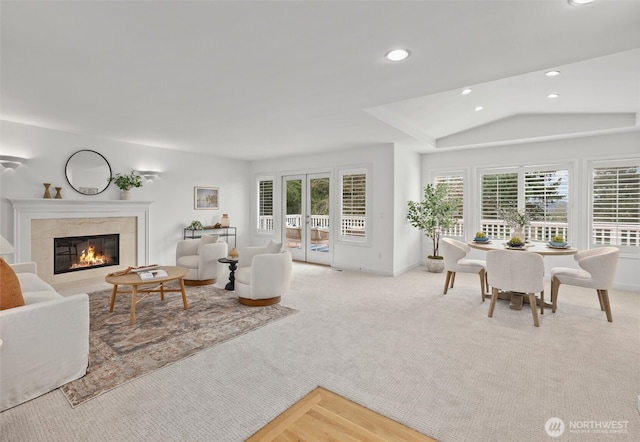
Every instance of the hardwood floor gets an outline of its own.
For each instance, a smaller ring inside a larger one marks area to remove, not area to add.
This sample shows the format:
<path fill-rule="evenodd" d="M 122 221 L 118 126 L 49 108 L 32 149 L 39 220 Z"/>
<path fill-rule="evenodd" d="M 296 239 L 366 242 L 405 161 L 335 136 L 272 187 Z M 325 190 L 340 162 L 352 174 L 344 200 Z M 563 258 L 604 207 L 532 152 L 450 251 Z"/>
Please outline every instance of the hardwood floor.
<path fill-rule="evenodd" d="M 277 417 L 247 440 L 248 442 L 281 441 L 376 441 L 382 442 L 395 441 L 436 441 L 414 430 L 327 390 L 318 387 Z"/>

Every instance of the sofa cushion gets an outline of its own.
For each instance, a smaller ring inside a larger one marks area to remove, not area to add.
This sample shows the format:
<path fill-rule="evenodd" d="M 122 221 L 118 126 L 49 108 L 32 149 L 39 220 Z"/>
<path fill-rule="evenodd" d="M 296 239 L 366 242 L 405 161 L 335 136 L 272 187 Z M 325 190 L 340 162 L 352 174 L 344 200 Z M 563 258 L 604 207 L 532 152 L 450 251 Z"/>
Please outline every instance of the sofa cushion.
<path fill-rule="evenodd" d="M 266 253 L 279 253 L 282 249 L 282 243 L 279 243 L 272 240 L 270 240 L 268 244 L 266 246 Z"/>
<path fill-rule="evenodd" d="M 22 293 L 20 282 L 15 272 L 11 267 L 4 259 L 0 258 L 0 310 L 8 309 L 25 305 L 25 302 Z"/>
<path fill-rule="evenodd" d="M 29 292 L 40 291 L 48 291 L 55 292 L 55 289 L 35 274 L 33 273 L 18 273 L 17 276 L 19 280 L 22 289 L 23 295 Z"/>
<path fill-rule="evenodd" d="M 197 252 L 198 256 L 200 254 L 200 250 L 202 246 L 208 244 L 217 243 L 219 238 L 219 236 L 217 235 L 203 234 L 200 239 Z"/>
<path fill-rule="evenodd" d="M 31 291 L 29 292 L 24 292 L 23 295 L 25 301 L 25 305 L 29 305 L 47 301 L 56 300 L 62 298 L 62 295 L 54 291 Z"/>

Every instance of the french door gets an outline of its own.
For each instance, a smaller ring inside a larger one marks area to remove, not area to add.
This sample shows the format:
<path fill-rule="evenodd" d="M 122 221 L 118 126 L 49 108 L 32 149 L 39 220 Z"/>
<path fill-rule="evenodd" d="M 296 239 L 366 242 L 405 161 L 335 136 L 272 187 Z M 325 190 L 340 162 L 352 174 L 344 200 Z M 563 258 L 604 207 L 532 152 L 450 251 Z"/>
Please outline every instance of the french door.
<path fill-rule="evenodd" d="M 332 260 L 332 235 L 330 223 L 330 200 L 331 190 L 329 173 L 315 173 L 311 174 L 292 175 L 283 177 L 283 185 L 284 231 L 282 237 L 285 238 L 284 245 L 292 254 L 294 260 L 330 265 Z"/>

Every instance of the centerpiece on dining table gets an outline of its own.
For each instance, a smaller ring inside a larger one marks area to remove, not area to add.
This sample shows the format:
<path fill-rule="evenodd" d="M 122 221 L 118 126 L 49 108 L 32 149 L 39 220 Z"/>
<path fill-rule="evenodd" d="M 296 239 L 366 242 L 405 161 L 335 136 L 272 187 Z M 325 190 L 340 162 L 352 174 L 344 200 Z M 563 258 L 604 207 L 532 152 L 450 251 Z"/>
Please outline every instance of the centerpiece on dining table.
<path fill-rule="evenodd" d="M 525 208 L 520 209 L 512 208 L 500 210 L 500 217 L 510 226 L 511 230 L 510 234 L 512 238 L 519 238 L 524 244 L 526 237 L 524 229 L 531 221 L 530 217 Z"/>

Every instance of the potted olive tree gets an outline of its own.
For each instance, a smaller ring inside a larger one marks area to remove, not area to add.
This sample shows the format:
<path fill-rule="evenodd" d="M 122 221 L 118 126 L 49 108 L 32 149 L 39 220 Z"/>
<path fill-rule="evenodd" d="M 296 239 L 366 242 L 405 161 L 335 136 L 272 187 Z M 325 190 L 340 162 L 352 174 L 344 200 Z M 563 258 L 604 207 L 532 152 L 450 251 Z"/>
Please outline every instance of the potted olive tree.
<path fill-rule="evenodd" d="M 441 183 L 436 186 L 429 184 L 424 189 L 423 201 L 408 201 L 408 209 L 407 218 L 411 225 L 419 229 L 428 237 L 432 239 L 432 254 L 428 256 L 426 261 L 427 267 L 430 272 L 442 272 L 444 268 L 444 263 L 443 258 L 439 253 L 439 240 L 442 232 L 454 226 L 457 222 L 453 215 L 456 213 L 459 202 L 459 198 L 450 198 L 448 194 L 449 190 L 447 184 Z"/>
<path fill-rule="evenodd" d="M 142 176 L 135 174 L 135 171 L 131 171 L 131 173 L 126 175 L 119 173 L 110 178 L 108 182 L 114 182 L 118 188 L 122 191 L 121 197 L 124 201 L 130 199 L 130 189 L 142 187 Z"/>

